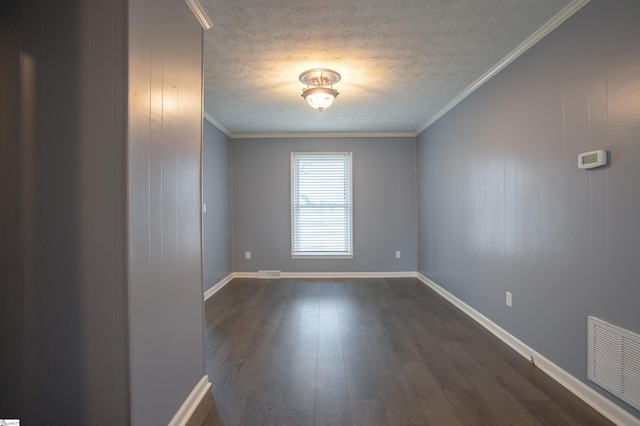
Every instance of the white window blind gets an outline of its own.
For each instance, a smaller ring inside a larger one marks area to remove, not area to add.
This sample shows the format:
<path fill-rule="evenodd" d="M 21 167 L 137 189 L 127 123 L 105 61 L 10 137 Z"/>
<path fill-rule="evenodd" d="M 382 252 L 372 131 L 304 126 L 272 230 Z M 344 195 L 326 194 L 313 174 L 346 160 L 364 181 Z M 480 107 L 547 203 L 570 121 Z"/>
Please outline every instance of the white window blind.
<path fill-rule="evenodd" d="M 352 257 L 352 202 L 351 179 L 351 153 L 294 153 L 292 155 L 292 256 L 339 256 Z"/>

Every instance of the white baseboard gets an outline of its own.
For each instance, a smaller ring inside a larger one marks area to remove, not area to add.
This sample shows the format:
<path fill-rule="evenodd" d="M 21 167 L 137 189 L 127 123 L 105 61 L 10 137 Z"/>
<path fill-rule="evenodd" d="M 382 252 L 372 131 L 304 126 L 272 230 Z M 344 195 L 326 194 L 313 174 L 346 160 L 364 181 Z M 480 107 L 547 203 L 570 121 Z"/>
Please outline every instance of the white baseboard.
<path fill-rule="evenodd" d="M 640 425 L 640 419 L 623 409 L 588 386 L 518 339 L 473 308 L 422 274 L 416 273 L 417 278 L 477 322 L 527 359 L 533 358 L 537 367 L 585 402 L 617 425 Z"/>
<path fill-rule="evenodd" d="M 416 272 L 396 271 L 392 272 L 284 272 L 281 274 L 282 278 L 408 278 L 416 278 Z"/>
<path fill-rule="evenodd" d="M 218 291 L 220 290 L 232 280 L 235 276 L 235 274 L 231 273 L 206 291 L 204 294 L 204 299 L 205 301 Z"/>
<path fill-rule="evenodd" d="M 231 275 L 233 275 L 233 278 L 242 278 L 246 279 L 257 278 L 258 276 L 258 272 L 235 272 Z"/>
<path fill-rule="evenodd" d="M 416 271 L 398 271 L 396 272 L 281 272 L 281 278 L 322 278 L 326 279 L 337 278 L 416 278 Z M 235 272 L 233 274 L 234 278 L 258 278 L 258 272 Z"/>
<path fill-rule="evenodd" d="M 210 383 L 207 375 L 205 375 L 198 383 L 169 423 L 169 426 L 185 426 L 204 397 L 211 387 L 211 383 Z"/>

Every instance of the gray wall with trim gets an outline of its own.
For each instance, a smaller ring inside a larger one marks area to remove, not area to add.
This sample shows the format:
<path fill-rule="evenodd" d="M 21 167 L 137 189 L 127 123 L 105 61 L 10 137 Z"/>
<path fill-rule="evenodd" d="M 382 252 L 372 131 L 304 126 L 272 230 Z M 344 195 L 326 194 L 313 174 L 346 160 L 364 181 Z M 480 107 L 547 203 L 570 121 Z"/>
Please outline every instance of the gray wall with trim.
<path fill-rule="evenodd" d="M 24 424 L 123 425 L 167 425 L 204 374 L 201 262 L 200 189 L 202 29 L 182 0 L 78 0 L 50 1 L 0 2 L 0 284 L 0 416 L 20 419 Z"/>
<path fill-rule="evenodd" d="M 128 3 L 129 92 L 128 139 L 128 290 L 131 417 L 132 425 L 161 425 L 169 422 L 205 374 L 204 365 L 204 314 L 202 295 L 201 162 L 202 151 L 202 28 L 184 2 L 180 0 L 135 0 Z"/>
<path fill-rule="evenodd" d="M 126 289 L 126 116 L 126 1 L 46 1 L 0 2 L 0 397 L 0 418 L 18 418 L 22 424 L 93 424 L 98 417 L 105 424 L 128 425 L 130 408 Z"/>
<path fill-rule="evenodd" d="M 203 284 L 205 292 L 232 272 L 232 208 L 232 147 L 230 138 L 205 119 L 203 123 L 203 203 L 206 203 L 207 211 L 202 215 L 203 227 Z"/>
<path fill-rule="evenodd" d="M 233 263 L 235 272 L 255 272 L 259 270 L 281 270 L 285 272 L 371 272 L 416 271 L 416 259 L 415 138 L 374 138 L 305 138 L 237 139 L 233 141 L 234 246 L 233 251 Z M 354 259 L 327 260 L 291 259 L 290 194 L 290 156 L 292 151 L 325 152 L 353 152 L 353 237 Z M 244 251 L 252 251 L 252 260 L 245 260 Z M 401 250 L 401 259 L 395 259 L 395 250 Z"/>
<path fill-rule="evenodd" d="M 424 132 L 417 137 L 418 223 L 418 268 L 420 272 L 579 379 L 639 417 L 640 413 L 587 380 L 587 315 L 591 315 L 640 333 L 638 306 L 640 299 L 640 121 L 640 2 L 630 0 L 613 2 L 594 0 Z M 603 148 L 611 153 L 610 167 L 588 171 L 577 169 L 578 153 Z M 513 308 L 505 306 L 505 291 L 513 293 Z"/>

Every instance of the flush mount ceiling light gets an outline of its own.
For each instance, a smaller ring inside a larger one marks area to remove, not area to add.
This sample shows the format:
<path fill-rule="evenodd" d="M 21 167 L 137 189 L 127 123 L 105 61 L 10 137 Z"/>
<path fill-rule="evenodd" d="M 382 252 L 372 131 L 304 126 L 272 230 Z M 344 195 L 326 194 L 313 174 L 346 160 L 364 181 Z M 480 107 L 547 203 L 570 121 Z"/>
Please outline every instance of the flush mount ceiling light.
<path fill-rule="evenodd" d="M 333 84 L 339 82 L 341 78 L 339 73 L 332 70 L 321 68 L 316 68 L 304 72 L 300 74 L 299 79 L 306 87 L 301 95 L 311 106 L 319 111 L 322 111 L 332 105 L 339 92 L 333 88 Z"/>

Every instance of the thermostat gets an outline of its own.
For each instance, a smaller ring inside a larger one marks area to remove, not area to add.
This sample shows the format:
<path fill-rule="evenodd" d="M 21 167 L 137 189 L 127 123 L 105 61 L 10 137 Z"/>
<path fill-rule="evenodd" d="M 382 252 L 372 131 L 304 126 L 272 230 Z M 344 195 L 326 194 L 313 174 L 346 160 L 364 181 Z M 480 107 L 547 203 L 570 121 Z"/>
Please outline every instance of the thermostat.
<path fill-rule="evenodd" d="M 595 150 L 579 154 L 578 159 L 578 165 L 579 169 L 589 169 L 599 167 L 605 165 L 607 162 L 607 151 L 603 150 Z"/>

